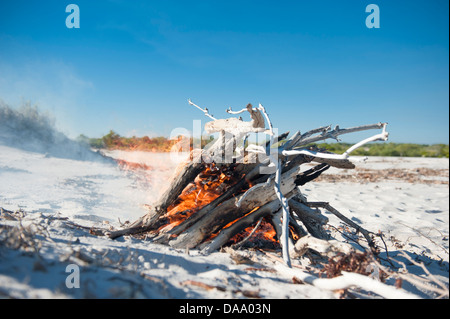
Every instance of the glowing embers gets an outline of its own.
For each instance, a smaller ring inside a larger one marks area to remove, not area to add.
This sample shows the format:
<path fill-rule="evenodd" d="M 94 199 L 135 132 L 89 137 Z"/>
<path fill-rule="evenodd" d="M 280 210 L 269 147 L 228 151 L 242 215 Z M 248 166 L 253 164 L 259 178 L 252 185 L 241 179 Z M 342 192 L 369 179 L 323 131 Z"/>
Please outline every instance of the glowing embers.
<path fill-rule="evenodd" d="M 210 203 L 217 198 L 231 186 L 236 182 L 237 178 L 233 169 L 233 167 L 227 166 L 218 167 L 214 164 L 208 164 L 204 170 L 195 178 L 194 182 L 188 185 L 183 191 L 175 202 L 167 209 L 167 213 L 165 215 L 169 221 L 169 225 L 164 227 L 166 231 L 178 225 L 206 205 Z"/>
<path fill-rule="evenodd" d="M 249 247 L 262 247 L 272 249 L 276 249 L 280 248 L 275 228 L 271 222 L 270 218 L 266 217 L 261 219 L 262 220 L 255 225 L 246 228 L 242 231 L 231 238 L 229 244 Z"/>

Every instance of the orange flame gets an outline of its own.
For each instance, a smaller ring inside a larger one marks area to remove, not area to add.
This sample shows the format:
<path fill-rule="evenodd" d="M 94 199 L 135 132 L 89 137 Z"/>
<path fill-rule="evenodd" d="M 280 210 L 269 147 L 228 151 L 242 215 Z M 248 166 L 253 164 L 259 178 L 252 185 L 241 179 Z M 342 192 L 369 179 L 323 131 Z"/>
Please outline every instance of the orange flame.
<path fill-rule="evenodd" d="M 234 236 L 230 239 L 230 243 L 234 244 L 238 243 L 248 236 L 248 235 L 254 231 L 251 238 L 249 242 L 258 243 L 265 243 L 264 246 L 270 245 L 274 246 L 278 246 L 278 243 L 275 229 L 269 221 L 264 217 L 261 223 L 255 232 L 254 230 L 255 226 L 250 226 L 246 228 L 242 231 Z"/>
<path fill-rule="evenodd" d="M 181 194 L 176 202 L 168 208 L 165 217 L 169 218 L 170 228 L 178 225 L 183 221 L 188 218 L 194 213 L 220 196 L 234 182 L 234 178 L 232 172 L 223 170 L 213 164 L 209 164 L 205 169 L 195 180 L 195 181 L 186 187 Z"/>

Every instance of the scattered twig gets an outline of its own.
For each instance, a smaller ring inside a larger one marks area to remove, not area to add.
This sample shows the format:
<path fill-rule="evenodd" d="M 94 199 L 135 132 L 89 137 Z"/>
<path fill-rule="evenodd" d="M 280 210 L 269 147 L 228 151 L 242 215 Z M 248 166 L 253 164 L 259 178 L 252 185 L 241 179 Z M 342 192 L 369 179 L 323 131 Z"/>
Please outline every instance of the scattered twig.
<path fill-rule="evenodd" d="M 412 263 L 420 267 L 430 276 L 431 280 L 427 278 L 421 277 L 408 272 L 406 265 L 402 262 L 398 260 L 391 258 L 396 262 L 402 265 L 404 273 L 398 271 L 394 271 L 386 267 L 381 264 L 374 258 L 373 261 L 380 269 L 388 275 L 397 278 L 397 282 L 406 281 L 417 287 L 430 292 L 433 292 L 439 295 L 438 299 L 439 298 L 449 297 L 449 290 L 447 286 L 432 275 L 424 265 L 414 262 L 406 253 L 403 252 L 399 253 Z M 440 288 L 435 286 L 434 285 L 440 286 Z"/>
<path fill-rule="evenodd" d="M 358 225 L 348 218 L 342 214 L 328 203 L 326 202 L 307 202 L 306 205 L 312 207 L 321 207 L 328 210 L 330 212 L 350 226 L 354 228 L 363 235 L 368 243 L 369 246 L 374 253 L 377 253 L 375 249 L 375 244 L 372 239 L 369 232 L 362 227 Z"/>
<path fill-rule="evenodd" d="M 440 245 L 427 236 L 417 229 L 416 229 L 401 222 L 398 222 L 402 225 L 409 228 L 415 232 L 420 236 L 428 240 L 435 245 L 441 249 L 447 254 L 449 254 L 449 252 L 446 248 L 441 245 Z M 443 234 L 436 229 L 441 235 Z"/>
<path fill-rule="evenodd" d="M 421 268 L 433 281 L 435 283 L 441 287 L 442 288 L 441 293 L 443 293 L 449 296 L 449 291 L 448 287 L 439 280 L 433 275 L 428 270 L 423 263 L 419 263 L 413 260 L 409 255 L 402 251 L 399 254 L 408 260 L 413 264 Z"/>

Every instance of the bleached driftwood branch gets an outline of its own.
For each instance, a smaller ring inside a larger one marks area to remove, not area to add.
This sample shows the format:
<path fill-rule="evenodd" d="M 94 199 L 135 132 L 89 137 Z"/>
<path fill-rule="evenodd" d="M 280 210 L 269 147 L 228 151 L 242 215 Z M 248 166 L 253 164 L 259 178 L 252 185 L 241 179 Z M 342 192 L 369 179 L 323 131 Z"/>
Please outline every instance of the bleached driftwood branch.
<path fill-rule="evenodd" d="M 302 155 L 312 157 L 315 161 L 329 164 L 336 167 L 349 168 L 354 168 L 354 166 L 349 160 L 349 154 L 356 149 L 370 142 L 379 140 L 386 141 L 388 138 L 388 134 L 386 131 L 386 127 L 387 123 L 380 123 L 376 124 L 367 125 L 346 129 L 338 129 L 331 132 L 321 134 L 320 136 L 308 138 L 302 140 L 302 136 L 308 136 L 314 133 L 308 132 L 300 136 L 299 131 L 281 147 L 270 149 L 271 156 L 275 157 L 280 155 L 289 157 Z M 298 145 L 303 145 L 305 140 L 309 142 L 307 144 L 320 140 L 340 135 L 359 131 L 383 128 L 382 133 L 374 135 L 355 144 L 348 149 L 342 154 L 327 153 L 315 151 L 307 149 L 297 149 Z M 252 144 L 247 147 L 247 151 L 262 154 L 268 154 L 268 148 Z M 318 130 L 326 130 L 330 127 L 323 127 L 323 128 L 312 130 L 314 132 Z"/>
<path fill-rule="evenodd" d="M 259 103 L 259 109 L 264 115 L 268 124 L 269 128 L 269 132 L 268 132 L 270 140 L 266 148 L 266 154 L 269 158 L 271 162 L 276 168 L 274 184 L 274 189 L 277 197 L 281 204 L 282 216 L 282 223 L 281 238 L 280 242 L 282 247 L 282 253 L 283 259 L 288 267 L 291 267 L 291 264 L 289 252 L 289 218 L 290 216 L 288 203 L 281 190 L 281 175 L 282 171 L 281 164 L 281 159 L 275 158 L 269 153 L 274 142 L 274 135 L 273 126 L 269 116 L 262 104 Z"/>
<path fill-rule="evenodd" d="M 284 264 L 288 267 L 292 267 L 290 260 L 290 256 L 289 251 L 294 245 L 293 241 L 292 240 L 289 236 L 285 236 L 284 229 L 283 218 L 284 212 L 283 208 L 280 208 L 277 212 L 273 214 L 272 219 L 273 224 L 277 235 L 278 241 L 280 242 L 282 250 L 282 256 Z M 287 254 L 288 256 L 285 255 Z"/>
<path fill-rule="evenodd" d="M 260 102 L 258 109 L 263 113 L 265 117 L 269 127 L 269 131 L 265 133 L 269 134 L 270 141 L 266 147 L 266 154 L 269 158 L 272 164 L 276 166 L 274 185 L 274 189 L 277 197 L 281 205 L 282 215 L 282 226 L 280 242 L 282 247 L 282 253 L 283 259 L 287 266 L 291 268 L 291 263 L 290 259 L 289 250 L 290 241 L 289 234 L 289 219 L 290 215 L 289 208 L 287 200 L 283 194 L 281 190 L 281 175 L 282 171 L 281 164 L 281 159 L 275 158 L 270 154 L 271 148 L 274 142 L 274 135 L 273 126 L 269 116 L 265 109 Z"/>
<path fill-rule="evenodd" d="M 364 125 L 350 128 L 342 129 L 337 126 L 330 132 L 331 126 L 322 127 L 317 129 L 312 130 L 304 134 L 295 145 L 292 145 L 292 147 L 300 147 L 298 146 L 314 143 L 318 141 L 328 139 L 330 138 L 339 141 L 338 136 L 345 134 L 374 129 L 380 129 L 387 125 L 387 123 L 383 123 L 379 122 L 380 123 Z M 315 134 L 320 132 L 321 134 L 314 136 L 311 135 Z"/>
<path fill-rule="evenodd" d="M 268 114 L 263 106 L 259 102 L 259 105 L 258 110 L 259 110 L 263 113 L 265 117 L 269 127 L 269 131 L 268 133 L 271 137 L 271 145 L 273 142 L 274 134 L 273 130 L 273 126 L 269 117 Z"/>
<path fill-rule="evenodd" d="M 281 242 L 283 259 L 288 267 L 291 267 L 291 264 L 289 252 L 289 207 L 286 199 L 283 195 L 280 184 L 281 184 L 281 160 L 278 160 L 276 173 L 275 174 L 275 180 L 274 187 L 276 195 L 281 204 L 282 210 L 282 223 Z"/>
<path fill-rule="evenodd" d="M 308 249 L 312 249 L 330 258 L 335 256 L 339 253 L 349 254 L 354 251 L 354 247 L 349 244 L 335 240 L 325 240 L 317 238 L 311 235 L 306 235 L 298 240 L 290 251 L 291 256 L 294 258 L 299 257 L 305 254 Z"/>
<path fill-rule="evenodd" d="M 303 282 L 314 286 L 318 288 L 333 291 L 335 290 L 346 289 L 353 287 L 359 287 L 367 291 L 375 293 L 387 299 L 421 299 L 420 297 L 401 289 L 388 285 L 364 275 L 355 273 L 342 271 L 342 275 L 334 278 L 319 278 L 309 273 L 304 272 L 299 269 L 290 268 L 280 263 L 275 266 L 276 270 L 282 274 L 291 278 L 295 277 Z"/>
<path fill-rule="evenodd" d="M 257 108 L 253 108 L 251 104 L 248 104 L 247 107 L 242 109 L 238 111 L 233 111 L 231 107 L 229 107 L 226 111 L 227 113 L 236 115 L 242 113 L 246 111 L 250 113 L 253 119 L 253 115 L 260 111 L 263 113 L 269 126 L 268 132 L 266 133 L 273 137 L 273 127 L 269 117 L 264 107 L 259 102 L 259 107 Z M 259 121 L 260 123 L 262 122 L 263 124 L 263 121 Z"/>
<path fill-rule="evenodd" d="M 379 134 L 374 135 L 355 144 L 348 149 L 341 155 L 325 153 L 308 150 L 281 150 L 281 154 L 287 156 L 294 155 L 298 155 L 302 154 L 320 158 L 331 159 L 341 160 L 348 159 L 350 153 L 356 149 L 370 142 L 379 140 L 386 141 L 388 138 L 388 134 L 386 131 L 386 123 L 383 123 L 382 128 L 383 128 L 383 132 Z"/>

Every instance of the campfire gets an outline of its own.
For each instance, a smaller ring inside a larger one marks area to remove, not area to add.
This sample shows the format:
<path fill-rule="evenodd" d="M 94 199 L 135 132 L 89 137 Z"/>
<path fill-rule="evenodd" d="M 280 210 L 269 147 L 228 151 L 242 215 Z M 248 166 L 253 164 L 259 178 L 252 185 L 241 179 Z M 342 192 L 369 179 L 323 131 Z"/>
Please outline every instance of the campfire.
<path fill-rule="evenodd" d="M 310 202 L 302 193 L 302 187 L 321 175 L 330 167 L 350 169 L 355 167 L 348 155 L 355 149 L 371 141 L 387 140 L 386 122 L 342 129 L 337 126 L 333 129 L 329 126 L 322 127 L 303 133 L 297 132 L 290 136 L 288 131 L 276 137 L 269 116 L 262 104 L 255 108 L 250 104 L 240 111 L 226 110 L 230 114 L 249 113 L 251 120 L 246 122 L 240 118 L 215 119 L 208 111 L 189 101 L 191 105 L 202 111 L 211 121 L 205 124 L 205 130 L 209 133 L 219 133 L 220 137 L 201 150 L 192 150 L 189 158 L 179 169 L 158 201 L 152 204 L 148 213 L 134 222 L 126 228 L 109 232 L 110 239 L 126 235 L 144 235 L 155 242 L 186 249 L 199 249 L 209 253 L 230 245 L 282 249 L 283 258 L 288 266 L 292 257 L 300 256 L 310 249 L 326 254 L 336 249 L 341 251 L 349 248 L 335 243 L 325 229 L 328 219 L 322 212 L 326 210 L 363 235 L 372 248 L 373 243 L 369 233 L 325 202 Z M 336 154 L 309 146 L 313 143 L 330 138 L 337 139 L 340 135 L 372 129 L 382 129 L 382 133 L 370 137 L 352 146 L 343 154 Z M 253 133 L 265 133 L 270 139 L 261 145 L 246 143 L 248 136 Z"/>

